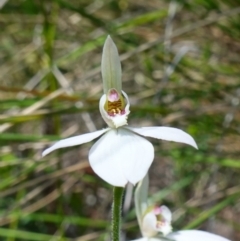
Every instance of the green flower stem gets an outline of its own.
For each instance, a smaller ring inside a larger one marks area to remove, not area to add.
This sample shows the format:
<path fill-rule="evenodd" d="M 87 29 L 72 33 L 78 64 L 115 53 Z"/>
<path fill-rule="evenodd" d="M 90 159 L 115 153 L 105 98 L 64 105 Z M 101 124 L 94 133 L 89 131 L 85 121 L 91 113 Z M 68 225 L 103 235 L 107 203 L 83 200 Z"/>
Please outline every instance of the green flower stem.
<path fill-rule="evenodd" d="M 124 188 L 120 187 L 114 187 L 113 192 L 113 197 L 112 214 L 112 241 L 119 241 L 120 239 L 120 232 L 121 218 L 122 204 L 123 198 Z"/>

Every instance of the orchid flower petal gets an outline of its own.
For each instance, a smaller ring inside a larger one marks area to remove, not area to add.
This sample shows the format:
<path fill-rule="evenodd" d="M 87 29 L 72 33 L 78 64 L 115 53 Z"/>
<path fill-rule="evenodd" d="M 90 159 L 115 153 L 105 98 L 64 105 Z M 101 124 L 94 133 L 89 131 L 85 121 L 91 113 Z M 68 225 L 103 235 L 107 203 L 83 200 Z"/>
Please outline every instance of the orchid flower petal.
<path fill-rule="evenodd" d="M 168 235 L 167 238 L 173 239 L 175 241 L 212 241 L 230 241 L 230 240 L 225 238 L 208 232 L 197 230 L 186 230 L 182 231 L 174 232 Z"/>
<path fill-rule="evenodd" d="M 166 241 L 168 240 L 163 240 L 154 238 L 150 238 L 144 237 L 145 238 L 136 239 L 131 241 Z"/>
<path fill-rule="evenodd" d="M 151 237 L 156 236 L 158 232 L 157 225 L 157 219 L 156 214 L 155 216 L 153 212 L 148 212 L 150 213 L 147 213 L 144 217 L 142 221 L 142 230 L 141 230 L 144 237 Z"/>
<path fill-rule="evenodd" d="M 172 213 L 168 207 L 164 205 L 163 205 L 158 209 L 160 209 L 160 213 L 164 219 L 166 221 L 170 223 L 171 223 L 172 219 Z"/>
<path fill-rule="evenodd" d="M 124 129 L 120 129 L 120 130 L 122 134 L 127 136 L 126 145 L 125 143 L 128 153 L 128 160 L 122 162 L 122 167 L 123 165 L 124 172 L 129 182 L 135 185 L 137 183 L 144 178 L 144 177 L 147 173 L 153 161 L 154 157 L 154 150 L 153 146 L 149 141 L 142 137 L 132 133 Z"/>
<path fill-rule="evenodd" d="M 52 146 L 44 151 L 42 154 L 42 156 L 45 156 L 51 152 L 57 149 L 74 146 L 89 142 L 98 137 L 109 130 L 109 128 L 105 128 L 107 129 L 97 131 L 90 133 L 83 134 L 78 136 L 72 137 L 65 139 L 61 140 L 57 142 Z"/>
<path fill-rule="evenodd" d="M 92 168 L 97 175 L 110 184 L 114 186 L 125 186 L 128 181 L 124 174 L 122 169 L 121 162 L 126 158 L 127 154 L 123 157 L 119 155 L 122 146 L 121 139 L 124 143 L 124 140 L 118 136 L 118 129 L 112 129 L 99 139 L 92 147 L 89 152 L 89 161 Z"/>
<path fill-rule="evenodd" d="M 149 239 L 147 238 L 139 238 L 141 239 L 130 240 L 133 241 L 149 241 Z"/>
<path fill-rule="evenodd" d="M 140 135 L 147 137 L 151 137 L 155 138 L 169 141 L 173 141 L 183 143 L 188 144 L 198 149 L 197 145 L 193 138 L 190 135 L 183 131 L 179 129 L 170 127 L 147 127 L 137 128 L 125 127 L 128 129 L 139 134 Z"/>
<path fill-rule="evenodd" d="M 92 147 L 89 153 L 89 160 L 90 164 L 94 171 L 96 173 L 104 180 L 114 186 L 125 186 L 128 181 L 134 184 L 142 179 L 146 174 L 153 160 L 153 148 L 152 144 L 143 138 L 127 130 L 119 128 L 120 129 L 113 129 L 108 132 L 95 143 Z"/>

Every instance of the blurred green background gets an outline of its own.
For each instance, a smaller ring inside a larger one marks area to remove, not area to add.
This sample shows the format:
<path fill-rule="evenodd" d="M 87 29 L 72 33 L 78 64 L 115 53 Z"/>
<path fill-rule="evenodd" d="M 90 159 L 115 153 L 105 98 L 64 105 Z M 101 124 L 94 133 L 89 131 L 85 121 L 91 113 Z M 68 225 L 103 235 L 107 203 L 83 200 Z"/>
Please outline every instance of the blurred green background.
<path fill-rule="evenodd" d="M 42 151 L 53 142 L 61 138 L 101 129 L 106 126 L 98 110 L 98 101 L 102 94 L 102 84 L 100 69 L 102 47 L 106 36 L 110 34 L 117 46 L 122 59 L 123 77 L 123 90 L 128 93 L 132 105 L 129 120 L 130 126 L 158 126 L 162 125 L 180 128 L 191 134 L 199 145 L 199 151 L 184 145 L 153 140 L 155 151 L 155 159 L 150 171 L 150 189 L 151 199 L 158 204 L 166 204 L 173 212 L 173 230 L 195 228 L 219 234 L 236 241 L 240 239 L 240 88 L 240 2 L 236 0 L 194 0 L 190 1 L 128 0 L 71 0 L 0 0 L 0 204 L 0 240 L 6 241 L 35 240 L 65 241 L 109 240 L 110 212 L 112 197 L 112 188 L 94 174 L 88 164 L 88 151 L 92 143 L 57 151 L 45 158 L 41 158 Z M 123 241 L 140 237 L 131 196 L 131 187 L 128 187 L 124 209 Z"/>

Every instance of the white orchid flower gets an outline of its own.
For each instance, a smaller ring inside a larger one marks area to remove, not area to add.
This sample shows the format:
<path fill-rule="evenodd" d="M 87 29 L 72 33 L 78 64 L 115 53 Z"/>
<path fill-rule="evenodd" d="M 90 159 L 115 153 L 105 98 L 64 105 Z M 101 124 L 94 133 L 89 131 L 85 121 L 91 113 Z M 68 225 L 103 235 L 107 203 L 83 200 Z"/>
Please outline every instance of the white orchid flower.
<path fill-rule="evenodd" d="M 127 120 L 129 113 L 130 104 L 127 94 L 122 90 L 121 73 L 121 65 L 117 49 L 110 36 L 108 36 L 103 47 L 102 64 L 101 68 L 103 80 L 103 85 L 104 93 L 100 100 L 99 105 L 100 112 L 103 118 L 109 127 L 105 129 L 61 140 L 43 152 L 44 156 L 57 149 L 67 147 L 74 146 L 89 142 L 101 136 L 103 136 L 91 147 L 89 154 L 89 161 L 91 166 L 95 173 L 99 175 L 105 181 L 114 186 L 124 186 L 129 182 L 135 185 L 138 182 L 145 176 L 154 158 L 154 152 L 153 145 L 143 137 L 150 137 L 169 141 L 173 141 L 188 144 L 196 148 L 198 148 L 194 140 L 190 135 L 179 129 L 167 127 L 151 127 L 133 128 L 127 126 Z"/>
<path fill-rule="evenodd" d="M 172 220 L 172 214 L 170 210 L 165 206 L 156 207 L 150 206 L 149 205 L 147 201 L 148 197 L 148 188 L 149 184 L 148 175 L 146 175 L 143 180 L 139 183 L 136 189 L 134 197 L 136 212 L 136 214 L 142 235 L 143 237 L 148 238 L 152 238 L 156 237 L 159 233 L 163 236 L 165 236 L 171 232 L 172 230 L 171 222 Z"/>
<path fill-rule="evenodd" d="M 171 233 L 165 237 L 156 238 L 150 238 L 146 237 L 134 240 L 131 241 L 230 241 L 230 240 L 225 238 L 218 235 L 213 234 L 205 231 L 195 230 L 184 230 L 182 231 L 178 231 Z"/>
<path fill-rule="evenodd" d="M 148 196 L 148 187 L 149 183 L 148 176 L 147 174 L 142 181 L 138 183 L 135 193 L 134 197 L 136 212 L 137 217 L 141 232 L 143 237 L 138 239 L 132 240 L 133 241 L 230 241 L 230 240 L 214 234 L 208 232 L 197 230 L 187 230 L 172 232 L 172 228 L 171 223 L 172 215 L 170 210 L 166 206 L 162 206 L 158 208 L 153 208 L 148 206 L 147 200 Z"/>

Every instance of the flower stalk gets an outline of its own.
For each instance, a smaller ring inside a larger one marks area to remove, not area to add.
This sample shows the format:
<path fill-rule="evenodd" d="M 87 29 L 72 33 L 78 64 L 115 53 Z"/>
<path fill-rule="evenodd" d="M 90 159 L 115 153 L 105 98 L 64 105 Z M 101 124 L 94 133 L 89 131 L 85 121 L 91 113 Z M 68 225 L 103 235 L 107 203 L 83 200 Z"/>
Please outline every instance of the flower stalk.
<path fill-rule="evenodd" d="M 119 241 L 120 239 L 120 233 L 121 221 L 122 205 L 124 189 L 123 187 L 114 187 L 113 192 L 113 197 L 112 214 L 112 224 L 111 228 L 112 236 L 112 241 Z"/>

